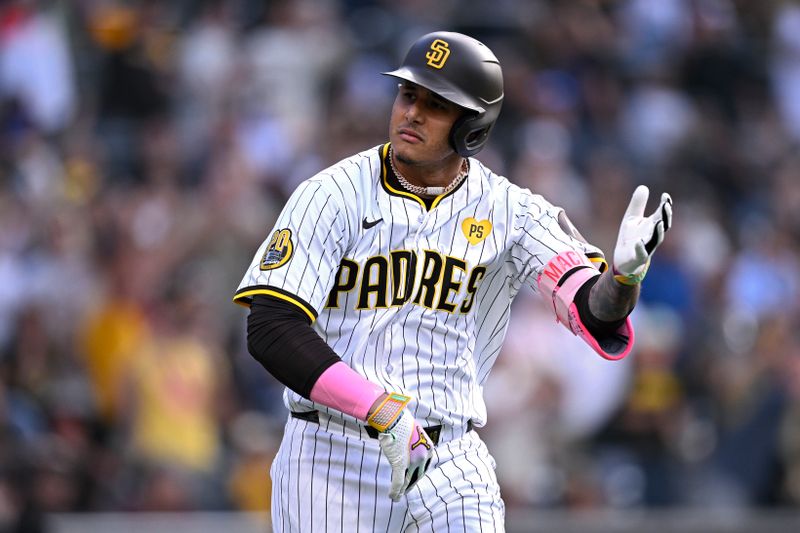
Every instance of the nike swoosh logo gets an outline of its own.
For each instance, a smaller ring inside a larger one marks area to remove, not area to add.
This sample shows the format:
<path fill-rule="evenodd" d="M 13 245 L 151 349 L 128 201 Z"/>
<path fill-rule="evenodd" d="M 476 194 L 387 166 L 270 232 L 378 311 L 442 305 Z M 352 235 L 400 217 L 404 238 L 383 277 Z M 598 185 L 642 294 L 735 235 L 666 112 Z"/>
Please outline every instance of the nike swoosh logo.
<path fill-rule="evenodd" d="M 362 220 L 362 225 L 364 229 L 369 229 L 375 226 L 384 220 L 381 218 L 378 219 L 373 221 L 368 221 L 366 217 Z"/>

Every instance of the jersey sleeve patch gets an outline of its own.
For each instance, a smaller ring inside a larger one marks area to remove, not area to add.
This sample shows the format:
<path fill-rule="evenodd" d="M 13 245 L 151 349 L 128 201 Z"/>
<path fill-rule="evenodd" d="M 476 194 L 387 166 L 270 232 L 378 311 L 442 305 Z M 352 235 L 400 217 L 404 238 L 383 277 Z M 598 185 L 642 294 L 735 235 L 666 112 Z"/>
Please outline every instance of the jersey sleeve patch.
<path fill-rule="evenodd" d="M 260 262 L 260 270 L 264 271 L 279 268 L 288 262 L 291 258 L 293 253 L 294 247 L 292 240 L 292 234 L 289 228 L 275 230 Z"/>

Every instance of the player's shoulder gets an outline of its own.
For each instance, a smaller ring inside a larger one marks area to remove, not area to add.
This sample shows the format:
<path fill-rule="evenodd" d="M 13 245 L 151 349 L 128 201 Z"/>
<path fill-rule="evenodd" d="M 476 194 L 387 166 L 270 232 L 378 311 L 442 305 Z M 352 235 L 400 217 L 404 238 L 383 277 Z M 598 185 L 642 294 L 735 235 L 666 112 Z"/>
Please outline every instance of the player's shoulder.
<path fill-rule="evenodd" d="M 347 197 L 352 197 L 353 192 L 357 194 L 370 184 L 375 182 L 380 173 L 381 165 L 380 146 L 375 146 L 342 159 L 322 170 L 306 181 L 313 183 L 318 183 L 329 190 L 338 189 Z"/>
<path fill-rule="evenodd" d="M 358 220 L 366 208 L 367 199 L 373 196 L 371 190 L 377 182 L 381 167 L 380 147 L 374 147 L 347 157 L 319 171 L 298 185 L 293 194 L 295 204 L 304 205 L 315 204 L 319 210 L 335 211 L 337 218 L 349 221 L 348 227 L 356 229 Z"/>
<path fill-rule="evenodd" d="M 480 175 L 481 181 L 484 185 L 487 191 L 489 191 L 496 202 L 506 203 L 513 208 L 526 211 L 533 207 L 549 208 L 550 204 L 543 196 L 513 182 L 508 178 L 492 170 L 482 162 L 476 159 L 471 159 Z"/>

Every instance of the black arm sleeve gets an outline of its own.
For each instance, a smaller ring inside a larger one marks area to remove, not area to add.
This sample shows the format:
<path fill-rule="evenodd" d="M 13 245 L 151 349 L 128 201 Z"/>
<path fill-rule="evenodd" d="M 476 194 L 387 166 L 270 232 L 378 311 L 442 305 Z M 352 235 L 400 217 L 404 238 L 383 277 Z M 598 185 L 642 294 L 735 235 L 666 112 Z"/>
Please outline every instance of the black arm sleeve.
<path fill-rule="evenodd" d="M 311 327 L 309 318 L 300 309 L 285 301 L 266 295 L 254 295 L 247 321 L 247 337 L 248 351 L 258 361 L 280 382 L 305 398 L 309 398 L 311 390 L 319 377 L 328 367 L 341 360 L 338 356 Z"/>
<path fill-rule="evenodd" d="M 589 294 L 591 289 L 600 278 L 600 276 L 595 276 L 582 285 L 578 290 L 575 296 L 574 302 L 581 320 L 590 334 L 599 341 L 616 335 L 617 330 L 624 324 L 626 317 L 613 321 L 608 322 L 596 318 L 591 312 L 589 306 Z"/>

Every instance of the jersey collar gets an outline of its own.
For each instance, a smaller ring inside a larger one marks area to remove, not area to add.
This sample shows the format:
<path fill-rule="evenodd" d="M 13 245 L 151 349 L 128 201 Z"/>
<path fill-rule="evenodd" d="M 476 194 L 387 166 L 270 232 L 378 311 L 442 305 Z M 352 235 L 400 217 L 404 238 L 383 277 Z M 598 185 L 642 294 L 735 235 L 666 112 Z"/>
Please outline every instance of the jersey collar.
<path fill-rule="evenodd" d="M 387 142 L 379 148 L 382 163 L 381 182 L 384 189 L 389 195 L 403 197 L 417 202 L 426 210 L 430 210 L 434 208 L 444 199 L 452 195 L 457 191 L 469 180 L 469 176 L 460 183 L 452 190 L 445 194 L 431 198 L 422 197 L 404 189 L 392 170 L 389 160 L 389 149 L 392 144 Z M 470 165 L 470 172 L 472 171 Z"/>

